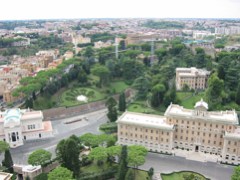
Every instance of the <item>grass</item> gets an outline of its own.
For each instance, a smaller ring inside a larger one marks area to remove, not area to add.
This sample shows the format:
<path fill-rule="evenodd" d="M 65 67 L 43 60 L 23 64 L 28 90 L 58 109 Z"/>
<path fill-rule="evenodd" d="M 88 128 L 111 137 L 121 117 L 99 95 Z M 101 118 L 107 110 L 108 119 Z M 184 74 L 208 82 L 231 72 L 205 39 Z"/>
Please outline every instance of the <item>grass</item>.
<path fill-rule="evenodd" d="M 184 92 L 177 92 L 177 97 L 178 97 L 180 101 L 180 105 L 188 109 L 193 109 L 196 102 L 202 100 L 200 99 L 204 97 L 204 92 L 201 92 L 195 95 L 191 96 L 191 94 L 187 93 L 184 95 Z"/>
<path fill-rule="evenodd" d="M 152 114 L 163 115 L 165 110 L 165 107 L 161 107 L 157 109 L 156 109 L 149 107 L 146 105 L 146 101 L 142 101 L 138 100 L 139 101 L 136 101 L 130 104 L 127 109 L 128 111 L 135 112 L 143 113 Z"/>
<path fill-rule="evenodd" d="M 121 93 L 122 92 L 130 86 L 128 85 L 123 81 L 118 81 L 116 82 L 112 82 L 109 87 L 109 88 L 113 90 L 117 93 Z"/>
<path fill-rule="evenodd" d="M 104 163 L 101 167 L 97 166 L 96 162 L 93 163 L 87 166 L 82 166 L 81 169 L 81 173 L 85 174 L 86 173 L 99 173 L 103 172 L 103 171 L 108 169 L 111 168 L 117 169 L 118 168 L 118 164 L 114 163 L 111 165 L 107 163 Z M 146 171 L 140 170 L 136 170 L 135 173 L 136 173 L 135 176 L 136 174 L 135 180 L 147 180 L 148 176 L 148 173 Z M 81 174 L 80 175 L 81 177 Z"/>
<path fill-rule="evenodd" d="M 147 180 L 148 178 L 148 173 L 145 171 L 138 170 L 137 169 L 136 174 L 135 180 Z"/>
<path fill-rule="evenodd" d="M 192 96 L 193 93 L 191 92 L 177 92 L 177 98 L 182 101 Z"/>
<path fill-rule="evenodd" d="M 116 167 L 116 169 L 118 165 L 117 164 L 113 164 L 110 166 L 109 164 L 105 163 L 101 166 L 98 166 L 96 163 L 96 162 L 93 163 L 87 166 L 82 166 L 81 168 L 81 172 L 84 173 L 98 173 L 103 171 L 111 167 L 117 166 Z"/>
<path fill-rule="evenodd" d="M 202 175 L 194 172 L 186 171 L 182 171 L 180 172 L 176 172 L 168 174 L 161 174 L 162 180 L 185 180 L 184 178 L 184 174 L 185 175 L 195 174 L 193 175 L 199 179 L 197 180 L 208 180 Z"/>
<path fill-rule="evenodd" d="M 100 92 L 95 89 L 91 88 L 72 88 L 68 90 L 63 92 L 61 96 L 61 101 L 60 106 L 72 106 L 86 103 L 84 102 L 79 101 L 75 98 L 80 95 L 84 95 L 88 97 L 88 103 L 89 102 L 91 102 L 101 100 L 105 98 L 106 96 L 106 95 Z M 91 96 L 88 96 L 88 93 L 92 91 L 93 93 L 94 91 L 94 95 L 90 97 Z"/>

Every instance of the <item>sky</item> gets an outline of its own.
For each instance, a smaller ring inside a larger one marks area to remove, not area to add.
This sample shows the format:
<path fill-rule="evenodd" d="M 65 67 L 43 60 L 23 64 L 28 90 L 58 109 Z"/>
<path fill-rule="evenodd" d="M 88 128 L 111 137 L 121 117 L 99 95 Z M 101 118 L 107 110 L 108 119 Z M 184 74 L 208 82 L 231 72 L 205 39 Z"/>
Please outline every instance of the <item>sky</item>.
<path fill-rule="evenodd" d="M 240 18 L 240 0 L 0 0 L 0 20 L 17 20 L 40 19 L 61 19 L 84 18 Z"/>

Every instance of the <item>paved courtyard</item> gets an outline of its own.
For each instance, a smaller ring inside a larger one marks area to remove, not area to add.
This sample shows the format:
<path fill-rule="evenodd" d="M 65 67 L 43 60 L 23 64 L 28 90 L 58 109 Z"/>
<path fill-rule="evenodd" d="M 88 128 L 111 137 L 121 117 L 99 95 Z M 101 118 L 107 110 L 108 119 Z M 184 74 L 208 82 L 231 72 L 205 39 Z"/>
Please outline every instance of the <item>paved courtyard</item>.
<path fill-rule="evenodd" d="M 148 153 L 145 164 L 139 167 L 140 169 L 149 170 L 150 167 L 153 167 L 155 172 L 166 173 L 176 172 L 185 170 L 190 171 L 194 171 L 204 175 L 206 177 L 211 179 L 212 180 L 230 180 L 232 175 L 234 166 L 225 165 L 217 163 L 211 162 L 202 162 L 190 160 L 186 160 L 185 158 L 181 157 L 166 155 L 154 153 Z"/>

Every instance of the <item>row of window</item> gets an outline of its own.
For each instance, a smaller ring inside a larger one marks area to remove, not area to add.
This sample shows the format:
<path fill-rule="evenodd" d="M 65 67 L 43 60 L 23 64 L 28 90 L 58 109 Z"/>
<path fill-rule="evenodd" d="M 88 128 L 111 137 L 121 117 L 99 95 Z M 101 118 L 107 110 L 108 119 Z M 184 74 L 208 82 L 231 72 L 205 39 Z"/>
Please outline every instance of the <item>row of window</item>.
<path fill-rule="evenodd" d="M 197 123 L 194 121 L 179 120 L 175 120 L 176 123 L 179 124 L 177 123 L 185 124 L 185 123 L 189 125 L 191 121 L 192 123 L 192 125 L 197 125 Z M 216 125 L 215 123 L 215 128 L 220 128 L 220 126 L 223 130 L 225 128 L 224 125 L 221 126 L 217 124 Z M 203 123 L 199 122 L 198 121 L 198 126 L 204 125 L 205 128 L 207 125 L 207 123 Z M 214 125 L 214 124 L 209 124 L 210 127 L 213 127 Z M 232 129 L 232 125 L 231 127 L 230 125 L 228 129 Z M 172 119 L 169 119 L 170 124 L 172 121 Z"/>
<path fill-rule="evenodd" d="M 150 139 L 153 140 L 154 138 L 153 136 L 150 136 Z M 137 136 L 139 135 L 135 134 L 135 138 L 139 137 Z M 141 138 L 143 138 L 143 135 L 138 136 Z M 145 139 L 148 139 L 148 137 L 146 134 Z M 158 137 L 156 137 L 155 136 L 155 140 L 158 140 Z M 133 135 L 131 132 L 130 136 L 133 137 Z M 163 137 L 162 139 L 161 137 L 161 141 L 164 141 Z M 120 132 L 121 135 L 123 135 L 123 132 Z M 128 134 L 129 133 L 125 133 L 126 137 Z M 166 143 L 167 142 L 170 140 L 166 139 Z"/>
<path fill-rule="evenodd" d="M 35 125 L 34 124 L 32 125 L 28 125 L 28 130 L 35 129 Z"/>
<path fill-rule="evenodd" d="M 164 132 L 163 131 L 155 130 L 150 129 L 152 130 L 146 129 L 145 128 L 145 132 L 149 132 L 154 133 L 154 131 L 157 135 L 160 131 L 163 136 Z M 134 128 L 136 132 L 137 131 L 140 130 L 138 131 L 142 132 L 143 128 L 138 128 L 136 127 Z M 120 128 L 123 128 L 125 126 L 121 125 L 120 124 Z M 169 135 L 169 132 L 166 132 L 167 135 Z M 126 128 L 127 129 L 128 129 L 127 125 Z M 131 129 L 131 128 L 130 127 L 130 129 Z"/>
<path fill-rule="evenodd" d="M 209 133 L 202 132 L 203 137 L 204 135 L 205 137 L 207 133 L 208 135 L 208 137 L 211 137 L 213 135 L 210 133 L 208 134 Z M 187 130 L 185 131 L 181 129 L 181 131 L 179 132 L 186 134 L 184 133 L 188 134 L 190 132 Z M 196 136 L 197 134 L 198 136 L 202 133 L 199 132 L 196 132 Z M 219 136 L 216 134 L 214 134 L 214 137 L 216 138 Z M 192 131 L 192 135 L 195 135 L 195 131 Z M 223 138 L 223 136 L 224 135 L 220 134 L 220 138 Z M 176 132 L 178 132 L 178 129 L 176 129 Z M 178 135 L 176 135 L 175 138 L 178 138 L 176 136 Z"/>

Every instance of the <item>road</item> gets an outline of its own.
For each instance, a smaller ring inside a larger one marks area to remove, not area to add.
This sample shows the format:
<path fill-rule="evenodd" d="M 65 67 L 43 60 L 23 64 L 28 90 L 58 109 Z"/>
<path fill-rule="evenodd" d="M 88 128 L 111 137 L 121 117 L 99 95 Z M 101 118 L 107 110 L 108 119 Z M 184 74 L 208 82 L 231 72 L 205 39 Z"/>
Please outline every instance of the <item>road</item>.
<path fill-rule="evenodd" d="M 149 170 L 151 166 L 152 167 L 153 167 L 155 172 L 164 173 L 170 173 L 175 171 L 176 172 L 185 170 L 190 171 L 194 171 L 204 175 L 206 177 L 211 179 L 212 180 L 230 180 L 233 172 L 233 166 L 226 165 L 210 162 L 201 162 L 189 160 L 184 159 L 186 158 L 180 157 L 172 156 L 154 153 L 148 153 L 145 164 L 139 167 L 140 169 Z"/>
<path fill-rule="evenodd" d="M 98 111 L 69 118 L 61 119 L 52 121 L 52 125 L 54 132 L 54 137 L 49 139 L 27 142 L 26 141 L 24 145 L 11 150 L 12 157 L 15 164 L 27 164 L 27 159 L 29 154 L 35 150 L 40 149 L 40 148 L 45 149 L 53 153 L 53 158 L 55 155 L 54 151 L 56 146 L 59 141 L 70 136 L 74 134 L 78 136 L 79 136 L 88 132 L 90 133 L 99 134 L 100 132 L 98 129 L 99 126 L 107 121 L 106 113 L 106 109 Z M 67 124 L 64 123 L 66 122 L 73 121 L 78 119 L 82 119 L 81 121 L 73 123 Z"/>

